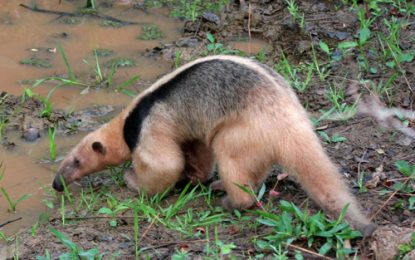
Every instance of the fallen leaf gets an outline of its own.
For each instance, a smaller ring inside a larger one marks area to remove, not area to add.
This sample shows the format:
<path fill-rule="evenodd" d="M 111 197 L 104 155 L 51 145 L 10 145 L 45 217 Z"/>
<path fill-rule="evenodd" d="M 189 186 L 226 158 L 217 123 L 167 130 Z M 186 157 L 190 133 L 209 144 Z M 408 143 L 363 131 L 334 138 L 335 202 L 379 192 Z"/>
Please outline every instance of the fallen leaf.
<path fill-rule="evenodd" d="M 383 170 L 383 164 L 380 165 L 380 166 L 376 168 L 375 173 L 372 174 L 372 179 L 366 182 L 365 185 L 366 188 L 371 189 L 376 188 L 379 184 L 382 179 L 386 179 L 386 176 Z"/>

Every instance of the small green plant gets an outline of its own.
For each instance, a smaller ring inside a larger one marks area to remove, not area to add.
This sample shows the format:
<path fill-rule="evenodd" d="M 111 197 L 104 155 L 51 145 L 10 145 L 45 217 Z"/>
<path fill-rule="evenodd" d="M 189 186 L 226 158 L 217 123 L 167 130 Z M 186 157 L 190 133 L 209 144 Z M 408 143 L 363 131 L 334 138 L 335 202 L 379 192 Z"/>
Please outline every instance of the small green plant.
<path fill-rule="evenodd" d="M 98 54 L 96 50 L 94 50 L 95 64 L 96 62 L 95 66 L 96 64 L 95 70 L 97 77 L 96 77 L 99 82 L 100 83 L 104 81 L 104 79 L 103 75 L 101 71 L 101 67 L 99 63 Z"/>
<path fill-rule="evenodd" d="M 221 52 L 219 51 L 223 49 L 223 44 L 217 42 L 216 39 L 213 34 L 212 34 L 208 32 L 207 34 L 206 32 L 206 36 L 209 42 L 207 45 L 207 49 L 209 52 L 213 52 L 213 54 L 217 54 Z"/>
<path fill-rule="evenodd" d="M 87 259 L 89 260 L 102 259 L 103 254 L 99 252 L 99 250 L 95 248 L 86 251 L 84 250 L 73 242 L 64 234 L 59 231 L 53 227 L 49 227 L 50 232 L 54 235 L 70 250 L 69 252 L 60 254 L 59 259 Z M 37 259 L 50 259 L 50 255 L 48 251 L 46 251 L 44 256 L 37 257 Z"/>
<path fill-rule="evenodd" d="M 191 0 L 179 0 L 175 1 L 169 0 L 145 0 L 144 2 L 146 6 L 151 7 L 158 7 L 165 6 L 169 7 L 170 11 L 170 16 L 177 18 L 187 19 L 193 21 L 194 21 L 201 16 L 203 12 L 209 12 L 213 13 L 221 11 L 224 7 L 231 2 L 228 0 L 213 1 Z"/>
<path fill-rule="evenodd" d="M 12 240 L 9 238 L 9 236 L 8 238 L 4 232 L 0 231 L 0 242 L 2 240 L 7 242 L 10 241 Z"/>
<path fill-rule="evenodd" d="M 107 215 L 111 217 L 111 220 L 109 220 L 109 224 L 112 228 L 117 226 L 117 217 L 119 213 L 129 209 L 131 208 L 131 202 L 129 201 L 120 203 L 116 198 L 111 195 L 107 195 L 107 203 L 108 207 L 103 207 L 98 210 L 98 213 Z"/>
<path fill-rule="evenodd" d="M 304 14 L 301 14 L 299 10 L 298 6 L 295 0 L 286 0 L 285 2 L 287 3 L 287 7 L 293 21 L 299 23 L 300 28 L 304 28 L 305 24 L 305 21 Z"/>
<path fill-rule="evenodd" d="M 290 85 L 300 92 L 304 92 L 307 88 L 311 82 L 314 69 L 314 63 L 309 64 L 305 63 L 302 63 L 297 66 L 291 65 L 284 53 L 282 53 L 282 58 L 280 62 L 274 66 L 274 70 L 282 74 L 290 83 Z M 301 76 L 305 74 L 305 78 L 303 81 L 302 79 L 304 76 Z"/>
<path fill-rule="evenodd" d="M 267 52 L 266 48 L 262 48 L 255 56 L 255 59 L 262 63 L 265 63 L 266 61 L 267 56 Z"/>
<path fill-rule="evenodd" d="M 79 211 L 84 204 L 87 210 L 87 211 L 92 212 L 97 204 L 101 196 L 101 193 L 94 192 L 94 191 L 91 184 L 90 184 L 88 189 L 87 190 L 83 188 L 81 189 L 79 202 L 77 207 L 75 211 Z"/>
<path fill-rule="evenodd" d="M 177 68 L 181 66 L 182 64 L 182 52 L 178 50 L 177 50 L 175 54 L 175 68 Z"/>
<path fill-rule="evenodd" d="M 411 240 L 409 243 L 403 244 L 399 246 L 399 259 L 409 260 L 409 257 L 405 255 L 414 250 L 415 250 L 415 233 L 414 231 L 411 235 Z"/>
<path fill-rule="evenodd" d="M 16 200 L 13 200 L 10 196 L 9 194 L 4 187 L 1 187 L 0 189 L 2 193 L 6 199 L 8 203 L 9 207 L 9 211 L 14 213 L 15 211 L 16 213 L 16 208 L 18 204 L 27 199 L 32 195 L 30 194 L 25 194 Z M 3 178 L 5 173 L 5 166 L 3 162 L 0 162 L 0 180 L 1 182 Z"/>
<path fill-rule="evenodd" d="M 323 81 L 329 76 L 330 72 L 329 68 L 326 66 L 321 66 L 318 61 L 316 52 L 313 44 L 311 44 L 312 55 L 312 59 L 314 64 L 314 68 L 315 68 L 318 74 L 319 79 Z M 320 46 L 321 48 L 321 45 Z"/>
<path fill-rule="evenodd" d="M 75 204 L 74 203 L 73 199 L 71 195 L 71 193 L 70 193 L 65 181 L 64 180 L 63 176 L 61 174 L 60 179 L 60 180 L 63 186 L 64 190 L 64 195 L 71 205 Z"/>
<path fill-rule="evenodd" d="M 242 56 L 247 56 L 245 55 L 247 54 L 242 51 L 235 49 L 231 49 L 226 47 L 221 43 L 217 42 L 217 41 L 213 34 L 212 34 L 208 32 L 207 31 L 206 36 L 208 40 L 207 49 L 205 53 L 202 54 L 206 56 L 209 54 L 214 54 L 212 55 L 221 54 L 235 55 Z"/>
<path fill-rule="evenodd" d="M 338 86 L 330 86 L 329 90 L 327 93 L 327 97 L 332 104 L 335 109 L 335 114 L 328 117 L 328 119 L 333 120 L 347 120 L 354 116 L 357 112 L 357 100 L 352 104 L 348 104 L 346 101 L 346 97 L 345 90 L 342 84 Z"/>
<path fill-rule="evenodd" d="M 415 177 L 415 165 L 413 164 L 407 163 L 409 162 L 402 160 L 398 160 L 400 161 L 395 162 L 395 165 L 399 172 L 401 172 L 404 176 L 409 177 Z"/>
<path fill-rule="evenodd" d="M 25 194 L 20 197 L 16 200 L 13 200 L 10 196 L 8 192 L 3 188 L 5 187 L 1 187 L 0 189 L 2 193 L 6 199 L 8 203 L 9 207 L 9 211 L 14 213 L 15 211 L 16 213 L 16 208 L 18 204 L 27 199 L 32 195 L 30 194 Z"/>
<path fill-rule="evenodd" d="M 145 25 L 143 26 L 142 27 L 142 33 L 136 38 L 143 40 L 155 40 L 159 39 L 164 38 L 164 34 L 160 31 L 157 25 Z"/>
<path fill-rule="evenodd" d="M 343 248 L 344 240 L 357 238 L 361 236 L 360 232 L 352 230 L 348 224 L 342 222 L 348 207 L 344 208 L 337 220 L 329 220 L 323 213 L 319 212 L 314 215 L 308 215 L 307 210 L 302 211 L 292 203 L 282 200 L 279 207 L 282 212 L 278 215 L 264 211 L 255 211 L 259 216 L 258 220 L 261 224 L 272 227 L 274 230 L 269 234 L 264 237 L 264 240 L 257 240 L 257 246 L 263 249 L 268 248 L 277 253 L 278 246 L 286 246 L 298 239 L 307 241 L 307 247 L 317 246 L 319 255 L 325 255 L 332 250 L 336 250 L 336 258 L 342 258 L 352 253 L 352 249 Z"/>
<path fill-rule="evenodd" d="M 182 251 L 184 252 L 177 250 L 176 251 L 172 256 L 171 259 L 174 260 L 185 260 L 190 259 L 190 255 L 188 251 Z"/>
<path fill-rule="evenodd" d="M 61 220 L 62 226 L 64 226 L 66 222 L 65 219 L 66 219 L 65 216 L 66 216 L 65 209 L 65 199 L 64 195 L 61 195 L 61 207 L 60 205 Z"/>
<path fill-rule="evenodd" d="M 48 130 L 49 148 L 49 153 L 50 159 L 51 161 L 55 161 L 56 157 L 56 144 L 55 140 L 56 132 L 56 128 L 54 127 L 49 127 Z"/>
<path fill-rule="evenodd" d="M 318 132 L 325 142 L 330 143 L 336 143 L 343 142 L 347 140 L 348 139 L 344 137 L 336 134 L 333 134 L 330 138 L 329 136 L 326 132 L 322 131 L 320 131 Z"/>

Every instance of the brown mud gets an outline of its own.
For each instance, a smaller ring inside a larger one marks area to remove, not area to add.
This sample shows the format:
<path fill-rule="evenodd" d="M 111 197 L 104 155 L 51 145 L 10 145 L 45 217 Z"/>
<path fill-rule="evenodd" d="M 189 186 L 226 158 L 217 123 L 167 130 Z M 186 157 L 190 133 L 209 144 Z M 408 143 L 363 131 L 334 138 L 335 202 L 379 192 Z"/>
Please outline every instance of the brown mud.
<path fill-rule="evenodd" d="M 219 14 L 220 24 L 202 19 L 184 24 L 181 35 L 177 33 L 167 37 L 162 42 L 154 41 L 143 46 L 130 36 L 138 34 L 136 27 L 112 29 L 98 27 L 94 22 L 85 21 L 80 25 L 85 26 L 84 33 L 90 30 L 88 26 L 94 26 L 93 32 L 99 35 L 88 35 L 88 49 L 77 43 L 81 38 L 72 26 L 64 25 L 65 30 L 77 39 L 62 43 L 70 60 L 76 62 L 88 56 L 93 48 L 109 48 L 126 57 L 142 55 L 144 66 L 123 70 L 124 80 L 138 72 L 143 78 L 152 80 L 173 66 L 176 53 L 180 52 L 183 63 L 204 52 L 208 43 L 206 36 L 207 31 L 214 34 L 218 42 L 225 42 L 233 49 L 242 49 L 247 53 L 256 53 L 266 46 L 266 63 L 272 65 L 280 62 L 283 52 L 293 64 L 312 60 L 311 45 L 317 46 L 320 40 L 333 44 L 342 41 L 353 40 L 359 27 L 358 17 L 346 7 L 329 1 L 301 1 L 298 6 L 305 15 L 306 28 L 300 28 L 292 20 L 283 1 L 251 1 L 250 11 L 232 3 Z M 390 194 L 382 195 L 381 190 L 387 189 L 394 184 L 390 180 L 402 177 L 393 164 L 402 159 L 414 164 L 415 154 L 413 141 L 399 133 L 383 128 L 370 118 L 356 116 L 348 121 L 323 121 L 320 127 L 330 136 L 337 134 L 347 138 L 347 142 L 324 143 L 328 153 L 339 166 L 348 183 L 369 216 L 375 215 L 373 221 L 380 226 L 397 226 L 405 234 L 412 228 L 415 220 L 415 212 L 399 206 L 403 199 L 407 199 L 407 194 L 397 194 L 384 205 Z M 120 259 L 134 259 L 133 221 L 130 215 L 120 216 L 118 228 L 110 228 L 105 218 L 77 219 L 73 223 L 62 227 L 59 212 L 52 211 L 46 225 L 39 229 L 34 238 L 28 231 L 19 236 L 21 259 L 32 259 L 39 255 L 44 255 L 46 249 L 52 252 L 52 260 L 67 250 L 48 230 L 49 226 L 55 227 L 85 249 L 97 248 L 108 256 L 117 251 Z M 0 149 L 0 159 L 6 158 L 7 171 L 22 172 L 22 176 L 28 176 L 27 167 L 39 174 L 30 178 L 23 177 L 17 181 L 5 179 L 8 188 L 16 187 L 16 196 L 20 190 L 34 195 L 22 204 L 20 209 L 26 222 L 17 227 L 25 227 L 35 219 L 26 216 L 37 214 L 45 209 L 39 202 L 43 192 L 39 189 L 52 179 L 54 165 L 38 163 L 47 156 L 47 140 L 43 136 L 36 147 L 21 140 L 19 134 L 7 132 L 6 147 L 16 143 L 16 148 Z M 146 249 L 142 253 L 153 259 L 165 259 L 184 247 L 194 258 L 203 255 L 206 241 L 195 239 L 146 221 L 139 229 L 146 234 L 140 241 L 140 248 Z M 307 108 L 311 115 L 319 115 L 321 109 L 330 109 L 330 103 L 326 97 L 328 87 L 339 83 L 358 67 L 356 61 L 342 60 L 332 64 L 330 76 L 324 81 L 314 77 L 305 92 L 298 93 L 302 102 Z M 54 46 L 55 40 L 50 41 L 52 29 L 43 29 L 44 35 L 35 41 L 17 48 L 9 38 L 10 45 L 0 45 L 0 66 L 13 78 L 2 82 L 2 90 L 16 95 L 21 93 L 21 86 L 15 82 L 22 79 L 22 66 L 15 63 L 30 54 L 24 50 L 29 48 Z M 225 241 L 231 241 L 237 246 L 236 255 L 240 257 L 250 255 L 256 248 L 245 238 L 268 232 L 266 227 L 260 227 L 254 231 L 238 227 L 232 228 L 218 228 L 218 236 Z M 1 26 L 12 26 L 20 21 L 17 17 L 32 17 L 29 19 L 41 19 L 42 28 L 59 25 L 50 22 L 52 17 L 12 7 L 5 17 L 10 16 L 10 21 Z M 403 77 L 395 81 L 394 106 L 412 109 L 414 98 Z M 299 186 L 290 181 L 284 180 L 281 187 L 282 198 L 300 205 L 304 202 L 306 196 Z M 88 101 L 77 101 L 79 90 L 71 89 L 61 93 L 61 99 L 57 98 L 56 104 L 64 108 L 79 102 L 77 109 L 92 106 Z M 107 184 L 109 177 L 91 177 L 96 183 L 96 189 L 107 189 L 120 199 L 134 195 L 125 188 Z M 110 92 L 97 104 L 116 105 L 117 109 L 86 122 L 96 126 L 109 118 L 127 98 L 120 103 L 112 103 L 114 93 Z M 360 259 L 374 259 L 379 256 L 371 245 L 372 241 L 358 241 Z M 138 21 L 137 12 L 125 7 L 121 11 L 114 7 L 108 10 L 108 14 L 117 15 L 129 20 Z M 72 137 L 59 136 L 57 140 L 61 155 L 85 133 L 81 132 L 78 136 Z M 378 171 L 382 172 L 381 177 L 375 185 L 367 185 L 366 192 L 359 192 L 358 175 L 364 172 L 363 185 L 373 180 L 372 176 Z M 402 33 L 402 38 L 407 48 L 413 48 L 413 41 L 407 40 L 415 34 L 415 27 L 412 23 Z M 51 70 L 51 74 L 64 74 L 66 70 L 56 54 L 46 54 L 58 67 Z M 45 77 L 45 71 L 34 68 L 23 74 L 30 79 Z M 414 86 L 415 67 L 410 63 L 403 65 L 409 76 L 410 86 Z M 67 2 L 65 7 L 40 1 L 45 7 L 69 11 L 73 6 Z M 378 82 L 387 80 L 391 75 L 387 72 L 365 76 L 374 78 Z M 1 202 L 0 220 L 21 215 L 5 213 Z M 9 57 L 1 53 L 7 47 L 17 52 Z M 168 21 L 172 27 L 162 32 L 178 28 L 179 22 Z M 25 183 L 39 182 L 41 186 L 26 188 Z M 82 62 L 73 67 L 79 68 L 78 74 L 92 69 L 81 69 Z M 165 12 L 151 23 L 163 22 Z M 274 186 L 275 178 L 270 177 L 266 186 Z M 48 122 L 41 122 L 44 136 Z M 22 132 L 26 126 L 21 125 L 14 130 Z M 36 205 L 36 212 L 30 212 L 30 205 Z M 203 209 L 204 201 L 198 201 L 198 208 Z M 10 225 L 8 232 L 14 232 L 18 229 Z M 116 37 L 108 37 L 108 33 L 122 34 Z M 70 121 L 70 116 L 62 109 L 65 118 Z M 153 13 L 141 19 L 152 19 Z M 61 133 L 65 132 L 65 125 L 60 126 Z M 32 158 L 23 166 L 20 162 Z M 351 97 L 345 97 L 348 103 L 352 102 Z M 249 40 L 249 34 L 258 40 Z M 163 69 L 158 68 L 156 64 L 163 64 Z M 305 254 L 306 260 L 314 257 Z M 218 206 L 221 199 L 215 197 Z M 311 211 L 318 209 L 312 204 Z M 62 33 L 61 28 L 54 33 Z M 10 32 L 2 37 L 10 37 Z M 176 200 L 176 194 L 170 200 Z M 383 25 L 376 26 L 381 30 Z"/>

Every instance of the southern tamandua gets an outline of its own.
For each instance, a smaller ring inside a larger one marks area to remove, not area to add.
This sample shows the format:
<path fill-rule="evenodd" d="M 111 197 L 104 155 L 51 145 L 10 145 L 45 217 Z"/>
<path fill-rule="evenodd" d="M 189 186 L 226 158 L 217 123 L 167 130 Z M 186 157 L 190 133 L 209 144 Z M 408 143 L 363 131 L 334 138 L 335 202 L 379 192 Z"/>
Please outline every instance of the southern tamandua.
<path fill-rule="evenodd" d="M 256 200 L 237 185 L 245 185 L 255 189 L 265 180 L 272 165 L 276 163 L 289 170 L 289 172 L 321 207 L 334 215 L 338 215 L 344 206 L 348 204 L 346 219 L 365 235 L 370 235 L 376 228 L 362 213 L 357 202 L 344 183 L 340 174 L 325 152 L 316 135 L 304 109 L 293 91 L 284 79 L 268 67 L 250 59 L 231 56 L 212 56 L 198 59 L 185 65 L 160 79 L 134 99 L 120 114 L 97 130 L 87 135 L 65 158 L 59 168 L 52 186 L 59 191 L 63 190 L 61 178 L 68 184 L 87 175 L 104 169 L 108 166 L 132 160 L 134 171 L 127 171 L 124 177 L 129 187 L 151 194 L 161 192 L 174 185 L 185 175 L 194 181 L 207 181 L 215 163 L 218 167 L 220 182 L 216 182 L 214 186 L 223 188 L 227 194 L 223 201 L 224 208 L 244 209 L 251 207 Z"/>

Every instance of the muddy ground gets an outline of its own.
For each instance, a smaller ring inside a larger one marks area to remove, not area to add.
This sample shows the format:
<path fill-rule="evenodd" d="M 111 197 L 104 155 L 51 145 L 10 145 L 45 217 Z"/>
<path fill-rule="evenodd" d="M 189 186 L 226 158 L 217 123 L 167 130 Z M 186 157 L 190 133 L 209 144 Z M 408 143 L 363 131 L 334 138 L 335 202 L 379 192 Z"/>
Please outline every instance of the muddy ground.
<path fill-rule="evenodd" d="M 325 142 L 324 146 L 331 157 L 339 166 L 340 170 L 346 177 L 348 183 L 369 216 L 374 216 L 373 221 L 382 228 L 370 239 L 353 241 L 353 245 L 358 248 L 359 259 L 390 259 L 397 251 L 397 241 L 407 244 L 415 218 L 415 211 L 408 208 L 406 200 L 414 194 L 399 192 L 390 197 L 391 193 L 382 194 L 381 190 L 389 190 L 402 176 L 394 165 L 396 161 L 404 160 L 415 164 L 414 142 L 404 135 L 392 129 L 385 129 L 370 117 L 357 115 L 347 120 L 322 120 L 317 129 L 323 130 L 330 136 L 336 134 L 346 137 L 346 142 Z M 284 1 L 250 1 L 250 6 L 240 6 L 236 3 L 231 3 L 213 19 L 200 18 L 194 22 L 186 22 L 183 29 L 183 39 L 175 43 L 161 44 L 149 50 L 146 55 L 159 59 L 170 60 L 174 64 L 174 55 L 180 49 L 184 62 L 205 50 L 207 45 L 206 32 L 211 32 L 218 42 L 224 43 L 237 39 L 249 39 L 249 35 L 266 40 L 269 44 L 264 63 L 271 65 L 281 62 L 283 52 L 290 62 L 295 63 L 312 61 L 312 43 L 316 47 L 321 40 L 335 47 L 340 41 L 355 41 L 359 28 L 358 16 L 346 5 L 324 1 L 301 1 L 299 5 L 300 11 L 305 14 L 305 27 L 301 28 L 291 18 Z M 121 259 L 134 259 L 133 221 L 130 214 L 119 215 L 117 228 L 110 227 L 106 218 L 84 217 L 80 214 L 66 225 L 62 227 L 60 211 L 52 210 L 49 214 L 49 218 L 41 223 L 34 237 L 29 230 L 18 235 L 20 259 L 34 259 L 37 255 L 45 255 L 45 248 L 49 251 L 53 260 L 68 249 L 48 230 L 51 226 L 66 234 L 72 241 L 85 249 L 97 248 L 101 252 L 108 252 L 103 258 L 109 258 L 115 252 L 119 252 L 113 257 Z M 143 249 L 142 255 L 154 259 L 165 259 L 180 251 L 188 252 L 190 258 L 203 258 L 206 241 L 187 236 L 152 222 L 142 221 L 139 228 L 144 234 L 140 240 L 139 247 Z M 327 91 L 331 86 L 341 84 L 344 78 L 357 79 L 349 72 L 355 72 L 358 67 L 358 52 L 357 48 L 348 53 L 350 58 L 331 63 L 329 76 L 323 81 L 314 75 L 309 87 L 303 92 L 297 92 L 302 102 L 313 116 L 321 115 L 321 110 L 329 110 L 332 105 L 327 98 Z M 232 253 L 236 258 L 253 256 L 261 254 L 268 255 L 259 249 L 248 239 L 269 232 L 268 227 L 261 226 L 253 230 L 235 225 L 223 227 L 219 226 L 217 232 L 222 241 L 233 242 L 236 246 Z M 403 63 L 403 68 L 406 72 L 406 77 L 398 77 L 393 84 L 393 98 L 382 98 L 383 102 L 393 106 L 413 110 L 414 97 L 413 92 L 415 67 L 413 63 Z M 91 178 L 95 190 L 105 189 L 120 200 L 135 195 L 123 187 L 118 187 L 108 175 Z M 303 205 L 306 196 L 299 186 L 289 180 L 283 180 L 278 187 L 282 199 L 294 202 L 297 205 Z M 402 47 L 410 51 L 414 46 L 415 24 L 412 15 L 412 23 L 405 27 L 400 34 Z M 50 120 L 62 120 L 61 129 L 63 133 L 71 120 L 84 120 L 84 117 L 66 115 L 56 110 Z M 376 82 L 387 81 L 393 72 L 386 70 L 371 74 L 363 72 L 359 76 Z M 25 114 L 36 117 L 31 111 L 40 105 L 35 101 L 28 101 L 29 109 L 20 111 L 18 115 Z M 364 172 L 363 184 L 364 192 L 359 191 L 358 174 Z M 194 202 L 198 210 L 206 210 L 203 199 Z M 267 181 L 267 187 L 272 187 L 277 179 L 275 173 Z M 380 31 L 385 29 L 381 19 L 373 27 Z M 39 125 L 43 128 L 47 128 L 49 120 L 39 119 Z M 27 127 L 16 123 L 15 129 L 24 132 Z M 303 252 L 305 259 L 320 258 Z M 318 208 L 310 202 L 309 207 L 311 212 L 315 212 Z M 12 149 L 13 144 L 7 142 L 7 137 L 2 144 Z M 353 103 L 352 97 L 347 96 L 344 101 L 349 104 Z M 393 9 L 383 14 L 385 18 L 391 17 Z M 376 65 L 377 60 L 369 56 L 368 62 Z M 316 48 L 318 57 L 324 57 L 324 53 Z M 178 195 L 176 191 L 168 201 L 176 199 Z M 220 199 L 217 195 L 213 202 L 219 205 Z M 305 247 L 305 243 L 298 242 L 299 247 Z M 372 48 L 379 49 L 382 47 L 373 44 Z M 55 205 L 59 208 L 59 201 L 55 201 Z M 289 254 L 293 258 L 293 249 Z M 299 77 L 306 77 L 302 73 Z M 99 124 L 92 124 L 94 128 Z M 379 177 L 374 177 L 376 172 Z M 363 93 L 365 88 L 361 87 Z"/>

